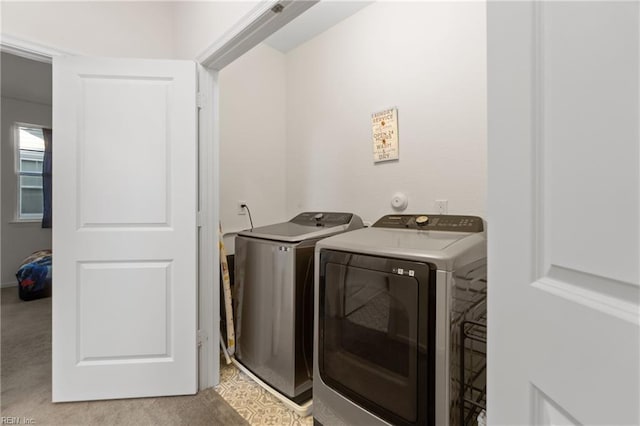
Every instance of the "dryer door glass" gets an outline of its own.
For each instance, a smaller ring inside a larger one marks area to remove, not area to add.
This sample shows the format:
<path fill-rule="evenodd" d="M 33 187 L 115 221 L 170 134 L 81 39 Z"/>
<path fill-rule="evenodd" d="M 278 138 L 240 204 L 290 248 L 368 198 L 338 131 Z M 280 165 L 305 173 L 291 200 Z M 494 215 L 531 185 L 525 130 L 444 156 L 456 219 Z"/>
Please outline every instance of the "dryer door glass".
<path fill-rule="evenodd" d="M 431 375 L 427 366 L 431 347 L 429 343 L 429 280 L 430 268 L 424 264 L 367 256 L 331 252 L 331 256 L 323 256 L 320 288 L 319 345 L 319 366 L 322 379 L 346 397 L 396 424 L 428 424 L 429 379 Z"/>

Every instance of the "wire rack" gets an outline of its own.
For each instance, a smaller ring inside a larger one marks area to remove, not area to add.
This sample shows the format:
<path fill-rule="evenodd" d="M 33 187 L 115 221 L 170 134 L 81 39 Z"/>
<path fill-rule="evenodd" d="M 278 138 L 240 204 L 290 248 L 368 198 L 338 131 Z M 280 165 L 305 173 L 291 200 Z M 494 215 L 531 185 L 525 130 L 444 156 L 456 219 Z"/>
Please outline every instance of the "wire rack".
<path fill-rule="evenodd" d="M 486 406 L 486 331 L 487 317 L 486 300 L 487 292 L 486 269 L 477 269 L 466 274 L 456 276 L 453 288 L 451 317 L 450 388 L 450 425 L 483 425 L 481 414 Z"/>
<path fill-rule="evenodd" d="M 486 362 L 487 324 L 486 314 L 477 320 L 466 320 L 461 323 L 460 344 L 460 378 L 462 386 L 459 396 L 459 418 L 462 425 L 475 425 L 480 414 L 486 411 Z"/>

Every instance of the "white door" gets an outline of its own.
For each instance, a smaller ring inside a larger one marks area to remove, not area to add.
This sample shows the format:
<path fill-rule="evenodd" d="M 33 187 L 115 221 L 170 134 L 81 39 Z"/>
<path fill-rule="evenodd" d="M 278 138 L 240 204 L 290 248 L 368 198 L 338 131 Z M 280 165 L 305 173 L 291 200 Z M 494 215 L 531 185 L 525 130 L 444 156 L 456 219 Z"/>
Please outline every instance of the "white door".
<path fill-rule="evenodd" d="M 197 191 L 196 112 L 196 63 L 185 61 L 67 57 L 53 59 L 53 124 L 55 139 L 53 150 L 53 272 L 53 401 L 66 401 L 137 397 L 196 393 L 197 386 L 196 312 L 196 195 Z"/>
<path fill-rule="evenodd" d="M 640 423 L 639 242 L 640 238 L 639 59 L 640 8 L 637 2 L 488 2 L 489 147 L 489 299 L 488 420 L 490 424 L 590 424 L 627 425 Z"/>

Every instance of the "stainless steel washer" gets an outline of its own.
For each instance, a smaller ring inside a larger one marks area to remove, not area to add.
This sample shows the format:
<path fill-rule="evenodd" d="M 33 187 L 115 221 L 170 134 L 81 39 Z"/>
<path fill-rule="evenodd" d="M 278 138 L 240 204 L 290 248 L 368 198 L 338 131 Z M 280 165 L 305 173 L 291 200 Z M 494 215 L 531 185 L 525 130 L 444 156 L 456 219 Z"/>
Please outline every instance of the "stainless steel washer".
<path fill-rule="evenodd" d="M 287 222 L 242 231 L 235 239 L 235 293 L 236 337 L 236 359 L 260 379 L 296 403 L 308 400 L 311 396 L 312 380 L 313 314 L 313 266 L 315 244 L 319 239 L 363 227 L 362 220 L 354 214 L 330 212 L 304 212 Z"/>
<path fill-rule="evenodd" d="M 486 388 L 486 357 L 480 344 L 466 344 L 463 338 L 466 324 L 479 325 L 486 324 L 486 240 L 482 218 L 469 216 L 388 215 L 382 218 L 371 227 L 325 239 L 316 244 L 313 408 L 314 424 L 330 425 L 457 425 L 481 413 L 480 403 Z"/>

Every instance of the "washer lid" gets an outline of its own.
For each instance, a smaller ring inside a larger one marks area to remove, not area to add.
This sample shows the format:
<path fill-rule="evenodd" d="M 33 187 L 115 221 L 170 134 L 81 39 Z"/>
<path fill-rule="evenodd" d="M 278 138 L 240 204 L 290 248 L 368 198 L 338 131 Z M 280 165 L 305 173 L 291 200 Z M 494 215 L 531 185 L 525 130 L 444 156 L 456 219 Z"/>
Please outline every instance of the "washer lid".
<path fill-rule="evenodd" d="M 298 215 L 287 222 L 274 224 L 241 231 L 238 235 L 248 237 L 289 242 L 299 242 L 304 240 L 317 239 L 343 232 L 349 229 L 356 229 L 362 227 L 362 223 L 359 217 L 349 213 L 323 212 L 305 212 Z"/>
<path fill-rule="evenodd" d="M 457 262 L 472 258 L 486 257 L 486 236 L 484 232 L 419 231 L 411 229 L 393 229 L 382 227 L 371 227 L 330 237 L 319 242 L 316 246 L 316 250 L 325 248 L 343 251 L 428 262 L 436 265 L 439 270 L 452 270 Z"/>

